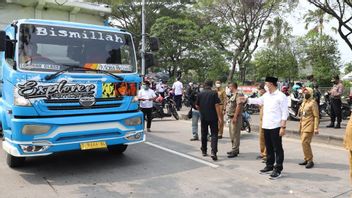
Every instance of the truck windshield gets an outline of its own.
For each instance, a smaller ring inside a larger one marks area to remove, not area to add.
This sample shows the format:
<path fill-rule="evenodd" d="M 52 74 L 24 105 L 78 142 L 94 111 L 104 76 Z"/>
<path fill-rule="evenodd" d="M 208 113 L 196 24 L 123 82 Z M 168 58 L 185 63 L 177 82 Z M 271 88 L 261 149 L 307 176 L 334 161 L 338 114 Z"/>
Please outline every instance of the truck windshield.
<path fill-rule="evenodd" d="M 69 65 L 78 65 L 85 68 L 103 70 L 115 73 L 131 73 L 136 72 L 136 63 L 132 39 L 130 35 L 122 33 L 103 31 L 92 29 L 82 29 L 57 26 L 26 24 L 21 24 L 19 34 L 19 48 L 18 65 L 20 69 L 25 70 L 47 72 L 56 72 L 65 68 Z M 90 72 L 89 70 L 73 69 L 70 72 Z"/>

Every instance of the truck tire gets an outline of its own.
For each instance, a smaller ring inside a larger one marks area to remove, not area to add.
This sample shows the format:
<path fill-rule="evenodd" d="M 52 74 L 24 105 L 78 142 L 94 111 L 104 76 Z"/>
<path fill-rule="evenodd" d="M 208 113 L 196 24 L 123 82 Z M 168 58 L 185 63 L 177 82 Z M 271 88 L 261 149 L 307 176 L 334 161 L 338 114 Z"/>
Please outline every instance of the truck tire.
<path fill-rule="evenodd" d="M 126 150 L 128 145 L 110 145 L 112 146 L 108 146 L 108 150 L 110 153 L 117 154 L 121 154 Z"/>
<path fill-rule="evenodd" d="M 9 154 L 7 154 L 6 159 L 8 166 L 12 168 L 20 167 L 24 165 L 25 161 L 25 157 L 16 157 Z"/>

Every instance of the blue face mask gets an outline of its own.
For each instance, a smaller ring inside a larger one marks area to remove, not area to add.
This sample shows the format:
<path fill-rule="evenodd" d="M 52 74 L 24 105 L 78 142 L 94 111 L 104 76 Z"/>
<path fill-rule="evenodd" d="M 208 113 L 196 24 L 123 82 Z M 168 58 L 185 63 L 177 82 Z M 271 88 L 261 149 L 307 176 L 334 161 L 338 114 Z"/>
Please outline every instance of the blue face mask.
<path fill-rule="evenodd" d="M 146 85 L 142 85 L 142 87 L 144 90 L 148 90 L 149 88 L 150 87 Z"/>

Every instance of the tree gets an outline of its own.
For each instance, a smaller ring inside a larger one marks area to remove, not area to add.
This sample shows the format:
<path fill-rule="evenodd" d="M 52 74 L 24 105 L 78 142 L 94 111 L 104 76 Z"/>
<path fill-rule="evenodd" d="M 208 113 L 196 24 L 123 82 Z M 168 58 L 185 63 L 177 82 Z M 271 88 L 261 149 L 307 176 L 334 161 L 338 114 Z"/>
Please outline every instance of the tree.
<path fill-rule="evenodd" d="M 351 36 L 352 30 L 352 14 L 351 16 L 352 10 L 352 1 L 350 0 L 308 0 L 310 3 L 337 20 L 338 22 L 338 27 L 336 28 L 339 34 L 349 47 L 352 51 L 352 44 L 351 39 L 349 39 L 350 34 Z"/>
<path fill-rule="evenodd" d="M 313 29 L 310 30 L 314 31 L 319 32 L 320 35 L 324 34 L 323 33 L 324 23 L 329 21 L 326 16 L 327 15 L 324 11 L 320 9 L 315 9 L 317 10 L 308 10 L 308 13 L 304 15 L 305 23 L 306 23 L 305 28 L 308 29 L 309 25 L 312 24 L 314 25 Z"/>
<path fill-rule="evenodd" d="M 345 75 L 351 72 L 352 72 L 352 62 L 350 62 L 344 65 L 344 71 Z"/>
<path fill-rule="evenodd" d="M 209 20 L 221 24 L 222 27 L 226 27 L 231 30 L 227 36 L 227 41 L 229 45 L 224 47 L 233 51 L 232 60 L 232 65 L 227 80 L 231 81 L 237 66 L 241 73 L 241 81 L 245 81 L 245 73 L 246 73 L 244 65 L 250 61 L 254 52 L 257 48 L 262 34 L 262 30 L 269 16 L 277 10 L 283 2 L 289 2 L 292 4 L 297 1 L 264 0 L 235 0 L 237 1 L 229 0 L 200 0 L 200 6 L 209 16 Z"/>
<path fill-rule="evenodd" d="M 325 34 L 320 35 L 316 32 L 309 32 L 306 36 L 298 38 L 298 51 L 300 59 L 299 61 L 302 68 L 303 67 L 311 66 L 314 76 L 317 80 L 319 84 L 324 85 L 329 85 L 331 78 L 339 73 L 340 55 L 337 46 L 337 41 L 330 36 Z"/>
<path fill-rule="evenodd" d="M 266 27 L 263 32 L 263 36 L 264 42 L 268 43 L 268 46 L 275 49 L 279 49 L 287 46 L 290 42 L 289 40 L 291 36 L 292 27 L 285 21 L 281 18 L 279 17 L 275 17 L 273 21 L 271 20 L 270 19 L 267 23 L 267 27 Z"/>

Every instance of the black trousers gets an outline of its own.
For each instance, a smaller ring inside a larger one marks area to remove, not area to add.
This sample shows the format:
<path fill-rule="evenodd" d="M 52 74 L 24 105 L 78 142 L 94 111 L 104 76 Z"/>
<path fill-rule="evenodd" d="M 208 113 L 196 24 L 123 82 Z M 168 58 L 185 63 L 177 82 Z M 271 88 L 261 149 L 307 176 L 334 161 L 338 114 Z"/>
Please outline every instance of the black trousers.
<path fill-rule="evenodd" d="M 144 115 L 144 119 L 147 120 L 147 128 L 151 128 L 152 116 L 152 108 L 141 108 L 141 112 L 142 111 Z"/>
<path fill-rule="evenodd" d="M 273 129 L 264 129 L 264 133 L 265 143 L 267 155 L 267 160 L 266 165 L 274 168 L 281 172 L 283 169 L 284 155 L 284 151 L 282 145 L 282 138 L 279 134 L 280 128 L 277 128 Z M 276 163 L 275 167 L 274 165 L 275 161 Z"/>
<path fill-rule="evenodd" d="M 182 106 L 182 95 L 175 95 L 174 98 L 176 105 L 177 110 L 180 110 Z"/>
<path fill-rule="evenodd" d="M 202 120 L 201 118 L 201 150 L 203 151 L 207 151 L 207 147 L 208 135 L 209 131 L 208 130 L 210 126 L 211 136 L 211 145 L 212 153 L 214 153 L 216 154 L 218 150 L 217 151 L 218 137 L 218 121 L 210 121 Z"/>
<path fill-rule="evenodd" d="M 342 103 L 341 99 L 333 99 L 332 97 L 331 102 L 331 122 L 334 123 L 337 117 L 337 123 L 341 123 L 342 119 Z"/>

